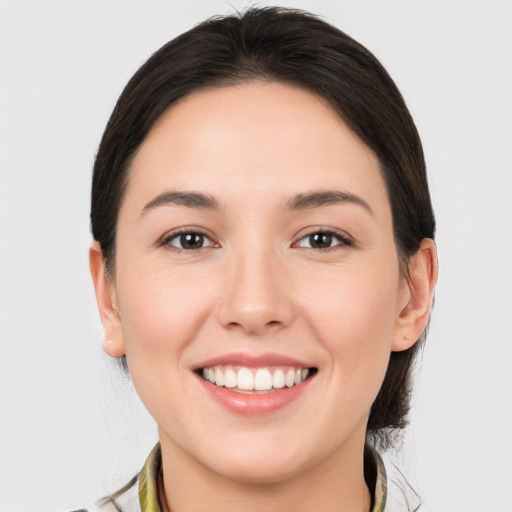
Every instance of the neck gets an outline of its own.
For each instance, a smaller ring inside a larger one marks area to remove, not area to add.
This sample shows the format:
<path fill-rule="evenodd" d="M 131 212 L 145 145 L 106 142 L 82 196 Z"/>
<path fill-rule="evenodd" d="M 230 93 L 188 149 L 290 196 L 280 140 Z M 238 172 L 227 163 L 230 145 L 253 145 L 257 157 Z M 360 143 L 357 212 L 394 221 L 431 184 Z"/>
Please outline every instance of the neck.
<path fill-rule="evenodd" d="M 358 444 L 348 442 L 327 459 L 291 476 L 275 482 L 259 483 L 239 481 L 216 473 L 185 453 L 169 439 L 161 435 L 163 478 L 163 485 L 169 512 L 195 512 L 199 510 L 222 510 L 226 512 L 280 512 L 284 510 L 293 510 L 299 512 L 318 510 L 325 512 L 370 512 L 371 497 L 363 475 L 363 460 L 364 438 Z"/>

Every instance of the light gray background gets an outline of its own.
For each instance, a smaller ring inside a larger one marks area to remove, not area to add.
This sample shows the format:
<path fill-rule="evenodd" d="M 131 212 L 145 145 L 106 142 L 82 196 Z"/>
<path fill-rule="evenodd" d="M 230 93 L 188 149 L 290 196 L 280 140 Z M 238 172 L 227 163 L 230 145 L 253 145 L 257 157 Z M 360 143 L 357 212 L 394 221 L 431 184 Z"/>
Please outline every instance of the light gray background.
<path fill-rule="evenodd" d="M 128 78 L 157 47 L 207 16 L 242 8 L 247 2 L 218 0 L 200 1 L 0 1 L 0 512 L 56 511 L 89 503 L 128 480 L 140 467 L 156 439 L 154 424 L 140 405 L 131 386 L 101 352 L 101 331 L 87 265 L 89 186 L 92 161 L 101 133 L 116 99 Z M 393 456 L 433 511 L 512 511 L 512 341 L 510 331 L 512 307 L 512 3 L 506 0 L 416 1 L 292 1 L 278 4 L 305 8 L 322 15 L 367 46 L 382 60 L 405 96 L 424 142 L 437 218 L 441 272 L 431 330 L 417 382 L 412 419 L 402 450 Z"/>

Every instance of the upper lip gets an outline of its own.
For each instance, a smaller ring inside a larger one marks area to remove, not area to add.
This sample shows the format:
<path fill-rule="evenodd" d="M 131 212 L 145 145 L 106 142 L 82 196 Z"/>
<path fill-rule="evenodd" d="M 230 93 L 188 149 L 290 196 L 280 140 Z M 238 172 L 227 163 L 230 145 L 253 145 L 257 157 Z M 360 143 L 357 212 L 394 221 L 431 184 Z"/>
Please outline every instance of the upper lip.
<path fill-rule="evenodd" d="M 244 353 L 229 353 L 205 360 L 193 366 L 191 370 L 195 370 L 221 365 L 234 365 L 248 367 L 283 366 L 290 366 L 304 368 L 311 368 L 315 366 L 306 362 L 284 355 L 272 353 L 266 353 L 255 355 Z"/>

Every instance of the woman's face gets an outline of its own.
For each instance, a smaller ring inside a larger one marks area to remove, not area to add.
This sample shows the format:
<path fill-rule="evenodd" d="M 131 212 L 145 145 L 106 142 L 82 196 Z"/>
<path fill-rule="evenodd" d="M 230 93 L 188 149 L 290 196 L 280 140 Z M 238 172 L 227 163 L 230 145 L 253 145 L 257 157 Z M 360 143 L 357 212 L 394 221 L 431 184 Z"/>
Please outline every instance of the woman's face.
<path fill-rule="evenodd" d="M 131 376 L 143 402 L 158 424 L 162 445 L 222 475 L 248 481 L 279 481 L 326 462 L 334 455 L 361 449 L 370 407 L 382 383 L 391 350 L 401 342 L 400 317 L 409 297 L 408 285 L 401 278 L 393 235 L 390 205 L 376 156 L 354 135 L 325 102 L 309 92 L 279 83 L 253 82 L 195 92 L 171 107 L 154 126 L 134 159 L 118 219 L 115 276 L 110 294 L 120 323 L 109 331 L 114 343 L 126 350 Z"/>

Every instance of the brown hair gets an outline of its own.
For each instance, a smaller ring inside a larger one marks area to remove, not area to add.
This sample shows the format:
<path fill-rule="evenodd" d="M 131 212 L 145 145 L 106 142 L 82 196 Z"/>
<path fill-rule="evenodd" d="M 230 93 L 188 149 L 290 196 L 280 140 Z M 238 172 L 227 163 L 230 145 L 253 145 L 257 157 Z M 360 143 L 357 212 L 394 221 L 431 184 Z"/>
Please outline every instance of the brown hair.
<path fill-rule="evenodd" d="M 293 84 L 325 98 L 342 119 L 378 157 L 391 205 L 395 243 L 402 266 L 406 272 L 408 258 L 416 252 L 422 239 L 434 237 L 435 222 L 431 204 L 421 141 L 411 116 L 399 91 L 390 76 L 373 54 L 340 30 L 311 14 L 301 11 L 283 8 L 268 7 L 250 9 L 240 14 L 211 18 L 169 42 L 150 57 L 128 82 L 117 103 L 104 132 L 95 161 L 92 187 L 91 222 L 93 236 L 100 243 L 108 272 L 114 272 L 117 217 L 130 170 L 130 163 L 156 120 L 177 100 L 201 87 L 226 85 L 248 80 L 268 80 Z M 408 350 L 392 353 L 384 381 L 372 408 L 367 430 L 386 444 L 388 429 L 405 427 L 410 399 L 410 375 L 412 363 L 421 343 L 417 343 Z"/>

